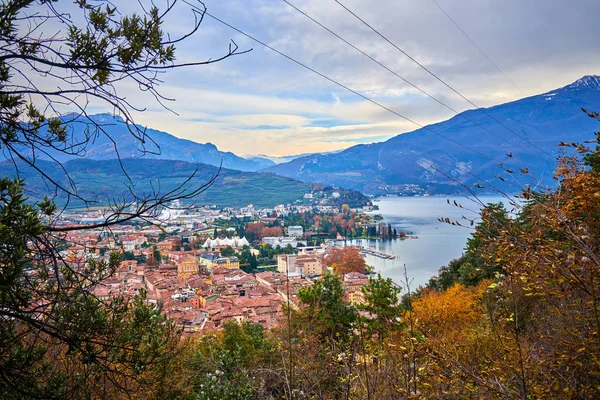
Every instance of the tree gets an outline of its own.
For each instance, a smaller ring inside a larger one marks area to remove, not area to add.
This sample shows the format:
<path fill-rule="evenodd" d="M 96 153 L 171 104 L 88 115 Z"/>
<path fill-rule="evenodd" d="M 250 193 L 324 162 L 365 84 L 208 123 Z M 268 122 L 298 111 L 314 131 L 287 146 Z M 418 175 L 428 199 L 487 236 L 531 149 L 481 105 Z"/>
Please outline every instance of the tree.
<path fill-rule="evenodd" d="M 247 252 L 246 258 L 248 262 L 250 270 L 253 271 L 258 267 L 258 262 L 256 256 L 248 250 L 244 250 L 245 254 Z"/>
<path fill-rule="evenodd" d="M 111 255 L 108 261 L 80 258 L 73 261 L 64 259 L 56 245 L 64 241 L 65 233 L 86 228 L 108 228 L 116 224 L 137 219 L 149 221 L 174 200 L 192 199 L 214 182 L 215 178 L 191 188 L 192 176 L 170 191 L 138 195 L 131 181 L 129 197 L 114 200 L 101 223 L 85 226 L 56 226 L 56 206 L 48 198 L 36 205 L 27 204 L 22 180 L 0 179 L 0 398 L 81 398 L 100 393 L 111 398 L 134 391 L 143 384 L 149 397 L 157 393 L 149 389 L 161 383 L 178 338 L 178 330 L 155 309 L 145 304 L 143 291 L 130 302 L 122 298 L 100 299 L 93 294 L 100 282 L 114 272 L 120 261 L 118 254 Z M 36 170 L 51 188 L 49 194 L 66 196 L 66 205 L 73 199 L 93 206 L 93 201 L 84 197 L 63 167 L 64 177 L 58 178 L 39 163 L 41 158 L 51 159 L 61 171 L 60 158 L 82 156 L 98 136 L 108 134 L 104 127 L 87 119 L 87 106 L 92 102 L 110 107 L 123 117 L 131 134 L 147 152 L 156 152 L 160 149 L 132 119 L 131 112 L 138 109 L 116 90 L 121 83 L 133 83 L 161 103 L 166 100 L 158 91 L 159 76 L 163 71 L 188 65 L 208 64 L 239 53 L 234 43 L 225 55 L 211 60 L 184 64 L 175 64 L 175 46 L 198 31 L 204 15 L 202 4 L 173 1 L 161 12 L 154 5 L 129 15 L 119 12 L 111 2 L 78 0 L 70 7 L 61 2 L 42 0 L 9 0 L 0 4 L 0 150 L 18 169 L 24 165 Z M 189 31 L 178 37 L 169 35 L 161 29 L 165 18 L 181 3 L 189 4 L 194 21 Z M 69 128 L 69 123 L 82 122 L 88 124 L 83 135 L 75 135 Z M 61 110 L 76 112 L 61 116 Z"/>
<path fill-rule="evenodd" d="M 2 92 L 0 122 L 2 129 L 0 140 L 4 155 L 15 164 L 17 169 L 25 165 L 38 171 L 57 195 L 66 196 L 66 204 L 75 199 L 91 205 L 93 201 L 83 197 L 58 160 L 84 155 L 89 144 L 102 134 L 112 140 L 103 125 L 87 120 L 87 105 L 91 102 L 108 106 L 123 117 L 132 136 L 139 141 L 142 152 L 159 153 L 160 149 L 145 132 L 144 128 L 134 124 L 130 113 L 137 108 L 115 89 L 122 82 L 133 83 L 151 95 L 162 105 L 167 99 L 158 93 L 159 75 L 166 70 L 185 66 L 208 64 L 239 53 L 234 43 L 225 55 L 211 60 L 181 64 L 175 63 L 175 45 L 194 34 L 200 27 L 205 10 L 200 1 L 197 6 L 188 2 L 193 20 L 190 31 L 179 37 L 171 37 L 162 30 L 164 19 L 183 2 L 175 0 L 163 12 L 154 6 L 146 8 L 140 3 L 140 11 L 129 15 L 123 15 L 107 1 L 93 2 L 78 0 L 73 7 L 48 1 L 14 0 L 2 4 L 0 11 L 2 30 L 2 55 L 0 59 L 0 85 Z M 182 197 L 190 199 L 207 187 L 202 185 L 193 190 L 187 186 L 191 178 L 182 185 L 164 193 L 137 194 L 131 184 L 130 197 L 113 202 L 110 221 L 134 218 L 129 214 L 147 215 L 159 207 L 167 207 L 170 202 Z M 64 178 L 45 169 L 38 161 L 45 158 L 55 162 L 64 173 Z M 68 128 L 71 123 L 87 124 L 85 132 L 77 135 Z M 71 14 L 77 12 L 85 23 L 80 27 L 74 23 Z M 60 115 L 61 110 L 76 111 L 67 115 Z M 113 141 L 115 150 L 118 155 L 118 144 Z M 53 34 L 40 33 L 48 30 Z"/>
<path fill-rule="evenodd" d="M 283 230 L 279 227 L 267 227 L 263 229 L 262 229 L 261 233 L 262 237 L 279 237 L 283 235 Z"/>
<path fill-rule="evenodd" d="M 265 227 L 265 225 L 261 222 L 257 222 L 259 223 L 252 223 L 248 224 L 245 231 L 249 241 L 251 242 L 255 240 L 260 240 L 264 236 L 262 232 Z"/>
<path fill-rule="evenodd" d="M 224 322 L 222 333 L 218 335 L 206 335 L 199 340 L 191 362 L 196 373 L 192 377 L 192 383 L 198 399 L 221 399 L 240 400 L 256 398 L 268 398 L 261 395 L 260 391 L 264 389 L 266 377 L 269 375 L 268 370 L 263 370 L 263 366 L 272 364 L 274 352 L 271 344 L 262 325 L 248 321 L 241 323 L 233 321 Z"/>
<path fill-rule="evenodd" d="M 598 148 L 592 150 L 583 144 L 562 144 L 575 150 L 560 156 L 555 175 L 559 187 L 536 194 L 526 186 L 519 196 L 525 203 L 516 218 L 507 218 L 498 207 L 496 212 L 482 210 L 482 221 L 469 243 L 477 252 L 482 269 L 473 269 L 474 263 L 456 263 L 443 282 L 436 282 L 440 290 L 425 289 L 413 304 L 417 328 L 424 336 L 421 351 L 422 388 L 454 397 L 543 398 L 597 398 L 600 393 L 598 354 L 600 354 L 600 296 L 598 290 L 600 270 L 600 173 L 597 168 Z M 483 274 L 494 272 L 491 278 L 472 286 Z M 470 287 L 451 282 L 461 280 Z"/>
<path fill-rule="evenodd" d="M 312 327 L 320 334 L 322 338 L 333 343 L 345 342 L 350 337 L 354 323 L 357 317 L 356 311 L 350 305 L 344 301 L 344 289 L 341 279 L 337 276 L 330 273 L 326 273 L 311 286 L 298 292 L 298 296 L 306 308 L 306 314 Z"/>
<path fill-rule="evenodd" d="M 600 175 L 592 163 L 590 171 L 585 169 L 585 165 L 595 158 L 589 156 L 597 153 L 582 145 L 577 145 L 575 155 L 560 157 L 556 175 L 560 185 L 558 189 L 541 197 L 534 197 L 521 218 L 507 223 L 499 233 L 484 238 L 481 255 L 488 261 L 493 260 L 502 266 L 502 273 L 490 287 L 491 296 L 489 315 L 504 335 L 505 351 L 520 362 L 513 385 L 520 394 L 538 396 L 547 392 L 548 383 L 536 372 L 537 368 L 544 368 L 552 387 L 550 397 L 558 396 L 561 391 L 595 397 L 599 395 L 598 364 L 592 361 L 600 352 L 600 295 L 598 288 L 600 272 Z"/>
<path fill-rule="evenodd" d="M 441 267 L 437 276 L 430 279 L 427 286 L 439 290 L 445 290 L 450 288 L 457 282 L 467 286 L 474 286 L 483 280 L 493 278 L 495 274 L 501 272 L 501 267 L 495 259 L 487 259 L 482 256 L 483 250 L 486 240 L 493 237 L 497 237 L 510 222 L 507 211 L 503 203 L 489 203 L 480 211 L 482 220 L 476 225 L 475 230 L 471 236 L 467 241 L 465 252 L 460 258 L 450 261 L 447 266 Z"/>
<path fill-rule="evenodd" d="M 220 251 L 221 256 L 225 257 L 229 257 L 234 255 L 235 253 L 234 249 L 230 246 L 229 246 L 222 248 Z"/>
<path fill-rule="evenodd" d="M 169 235 L 166 232 L 162 231 L 164 232 L 160 232 L 158 236 L 158 242 L 161 242 L 165 240 Z"/>
<path fill-rule="evenodd" d="M 121 254 L 121 260 L 135 260 L 135 254 L 131 251 L 123 251 Z"/>
<path fill-rule="evenodd" d="M 595 138 L 596 145 L 594 151 L 587 151 L 583 158 L 584 164 L 589 167 L 595 172 L 600 172 L 600 131 L 595 132 L 596 140 Z M 583 109 L 590 117 L 596 119 L 600 122 L 600 113 L 593 111 L 594 112 Z M 582 149 L 586 149 L 584 146 Z"/>
<path fill-rule="evenodd" d="M 376 279 L 370 278 L 369 283 L 361 288 L 365 300 L 364 304 L 358 306 L 359 310 L 366 311 L 371 316 L 366 318 L 368 332 L 377 334 L 380 341 L 383 341 L 386 336 L 393 331 L 398 330 L 401 326 L 400 318 L 403 311 L 403 307 L 400 303 L 399 294 L 401 289 L 392 282 L 391 278 L 383 279 L 379 273 Z"/>
<path fill-rule="evenodd" d="M 481 295 L 488 285 L 480 285 L 474 288 L 468 288 L 456 283 L 446 290 L 442 291 L 427 289 L 413 303 L 413 312 L 421 330 L 428 337 L 446 341 L 451 343 L 464 333 L 469 326 L 478 322 L 482 317 L 483 305 L 481 301 Z"/>
<path fill-rule="evenodd" d="M 353 272 L 366 273 L 367 267 L 365 260 L 361 256 L 357 247 L 352 246 L 348 246 L 343 248 L 335 247 L 331 248 L 325 258 L 325 265 L 334 269 L 336 273 L 342 275 L 346 273 Z"/>
<path fill-rule="evenodd" d="M 163 258 L 161 253 L 160 252 L 157 248 L 154 248 L 153 252 L 153 256 L 154 260 L 157 264 L 160 264 Z"/>

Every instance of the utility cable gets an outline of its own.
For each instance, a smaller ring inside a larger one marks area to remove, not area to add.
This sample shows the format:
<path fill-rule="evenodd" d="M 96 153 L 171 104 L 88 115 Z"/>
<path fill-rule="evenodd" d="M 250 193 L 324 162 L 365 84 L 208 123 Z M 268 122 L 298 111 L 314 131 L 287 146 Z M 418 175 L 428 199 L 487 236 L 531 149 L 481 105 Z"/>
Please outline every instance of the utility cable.
<path fill-rule="evenodd" d="M 467 117 L 464 113 L 460 113 L 456 110 L 442 101 L 427 92 L 418 86 L 397 73 L 347 40 L 342 37 L 315 19 L 305 12 L 301 10 L 287 0 L 282 0 L 288 5 L 307 18 L 358 52 L 406 83 L 455 114 L 458 115 L 464 119 L 501 140 L 526 152 L 530 153 L 533 151 L 517 145 L 511 142 L 502 136 L 497 134 L 478 123 Z"/>
<path fill-rule="evenodd" d="M 453 87 L 447 83 L 437 75 L 414 58 L 398 46 L 372 26 L 338 0 L 333 0 L 348 12 L 379 36 L 395 48 L 441 83 L 470 104 L 513 134 L 523 140 L 527 142 L 540 151 L 553 158 L 553 155 L 528 140 L 500 121 L 490 114 L 483 108 L 480 107 L 473 102 Z"/>
<path fill-rule="evenodd" d="M 430 128 L 421 124 L 410 118 L 388 107 L 353 89 L 301 62 L 265 43 L 245 32 L 209 13 L 205 10 L 204 14 L 210 17 L 242 35 L 248 38 L 304 68 L 312 72 L 342 88 L 385 110 L 419 127 L 457 145 L 493 161 L 495 159 L 490 156 L 460 143 L 439 133 L 434 131 Z"/>
<path fill-rule="evenodd" d="M 204 14 L 253 41 L 276 53 L 302 67 L 310 71 L 336 85 L 391 113 L 429 132 L 471 152 L 478 154 L 494 162 L 494 158 L 488 155 L 462 144 L 435 131 L 430 128 L 419 123 L 388 107 L 355 90 L 324 74 L 311 67 L 280 51 L 264 42 L 219 18 L 211 14 L 207 11 L 204 11 Z M 489 183 L 489 181 L 470 172 L 467 173 L 472 176 L 481 181 Z M 437 167 L 432 166 L 434 170 L 439 171 Z M 512 182 L 505 182 L 510 184 Z"/>
<path fill-rule="evenodd" d="M 442 12 L 455 26 L 472 44 L 508 81 L 524 96 L 525 95 L 523 92 L 504 72 L 483 50 L 458 24 L 446 11 L 436 0 L 432 0 L 433 2 Z"/>

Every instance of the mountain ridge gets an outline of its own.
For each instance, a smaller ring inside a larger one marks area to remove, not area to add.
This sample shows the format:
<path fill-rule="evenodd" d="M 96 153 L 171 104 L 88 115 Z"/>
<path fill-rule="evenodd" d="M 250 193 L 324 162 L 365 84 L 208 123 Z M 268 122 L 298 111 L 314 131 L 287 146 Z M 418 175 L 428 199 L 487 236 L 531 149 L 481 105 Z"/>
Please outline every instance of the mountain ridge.
<path fill-rule="evenodd" d="M 220 151 L 215 145 L 209 142 L 204 144 L 187 139 L 178 138 L 170 133 L 138 125 L 132 126 L 127 124 L 120 116 L 107 113 L 94 114 L 86 117 L 72 113 L 61 116 L 66 123 L 71 139 L 69 145 L 85 139 L 87 134 L 91 140 L 84 146 L 76 147 L 83 154 L 78 156 L 71 156 L 59 151 L 50 151 L 48 156 L 39 155 L 40 159 L 49 161 L 53 158 L 60 162 L 83 158 L 95 160 L 110 160 L 120 158 L 132 158 L 173 160 L 204 163 L 209 165 L 218 166 L 245 171 L 256 171 L 265 167 L 261 163 L 240 157 L 231 152 Z M 142 142 L 139 137 L 134 136 L 131 131 L 137 129 L 149 139 Z M 23 153 L 28 154 L 28 149 L 22 148 Z"/>
<path fill-rule="evenodd" d="M 464 186 L 472 189 L 474 184 L 498 187 L 502 190 L 515 191 L 524 183 L 543 186 L 553 185 L 552 174 L 558 153 L 556 145 L 561 141 L 580 142 L 592 138 L 598 124 L 582 112 L 581 108 L 600 108 L 600 76 L 587 75 L 570 84 L 555 90 L 483 109 L 468 110 L 449 119 L 409 132 L 395 136 L 383 142 L 357 145 L 332 155 L 312 155 L 267 168 L 266 170 L 288 177 L 355 189 L 370 194 L 447 194 L 464 192 Z M 503 177 L 508 183 L 497 179 L 498 175 L 506 175 L 506 169 L 517 170 L 527 168 L 537 174 L 534 180 L 531 175 L 520 177 Z M 445 136 L 458 144 L 442 139 L 438 135 Z M 501 138 L 490 135 L 489 130 Z"/>

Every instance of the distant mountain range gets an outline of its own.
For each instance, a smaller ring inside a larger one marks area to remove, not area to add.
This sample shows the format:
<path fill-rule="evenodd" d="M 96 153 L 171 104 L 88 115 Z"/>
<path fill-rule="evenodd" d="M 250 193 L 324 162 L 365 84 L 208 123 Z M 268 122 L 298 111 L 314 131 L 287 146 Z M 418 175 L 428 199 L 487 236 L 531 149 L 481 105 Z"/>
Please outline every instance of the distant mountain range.
<path fill-rule="evenodd" d="M 222 152 L 212 143 L 203 144 L 189 140 L 178 138 L 172 134 L 138 125 L 134 128 L 127 125 L 122 117 L 106 113 L 101 113 L 85 117 L 74 114 L 67 114 L 61 117 L 67 124 L 71 139 L 67 146 L 80 141 L 88 135 L 92 135 L 92 139 L 84 146 L 76 147 L 84 156 L 71 156 L 59 151 L 50 151 L 48 155 L 38 154 L 39 159 L 49 161 L 53 158 L 61 162 L 78 159 L 105 160 L 124 158 L 157 159 L 198 162 L 219 167 L 222 161 L 222 167 L 244 171 L 256 171 L 287 162 L 309 154 L 304 154 L 278 157 L 262 155 L 243 157 L 230 152 Z M 136 128 L 143 132 L 150 139 L 143 143 L 130 132 Z M 103 132 L 95 131 L 97 125 Z M 21 148 L 20 150 L 27 154 L 27 149 Z"/>
<path fill-rule="evenodd" d="M 104 131 L 92 136 L 92 140 L 86 145 L 83 157 L 79 156 L 70 156 L 57 151 L 49 152 L 52 157 L 61 162 L 83 158 L 93 160 L 110 160 L 119 158 L 132 158 L 174 160 L 205 163 L 209 165 L 218 166 L 223 162 L 222 167 L 244 171 L 256 171 L 275 164 L 246 159 L 229 152 L 222 152 L 212 143 L 201 144 L 190 140 L 178 138 L 168 133 L 137 125 L 150 139 L 143 143 L 131 134 L 130 128 L 121 117 L 105 113 L 74 119 L 73 115 L 66 115 L 61 118 L 67 122 L 68 130 L 73 141 L 67 144 L 76 143 L 86 136 L 95 133 L 95 126 L 99 126 Z M 38 154 L 42 160 L 51 160 L 50 157 Z"/>
<path fill-rule="evenodd" d="M 243 157 L 249 160 L 255 161 L 263 166 L 263 168 L 267 168 L 276 165 L 289 162 L 301 157 L 311 156 L 317 154 L 330 154 L 334 152 L 321 152 L 319 153 L 309 153 L 287 156 L 278 156 L 258 155 Z"/>
<path fill-rule="evenodd" d="M 244 176 L 241 172 L 266 171 L 272 174 L 256 175 L 284 185 L 298 185 L 292 181 L 279 181 L 274 174 L 306 182 L 314 182 L 376 195 L 393 193 L 402 194 L 446 194 L 464 192 L 462 185 L 472 188 L 475 184 L 483 186 L 488 192 L 493 187 L 508 191 L 515 191 L 525 183 L 544 186 L 553 184 L 552 173 L 555 168 L 559 142 L 582 142 L 591 138 L 600 125 L 581 111 L 582 107 L 591 110 L 600 110 L 600 76 L 586 76 L 571 84 L 547 93 L 484 109 L 465 111 L 448 120 L 396 136 L 384 142 L 354 146 L 343 151 L 284 157 L 257 156 L 244 158 L 229 152 L 223 152 L 211 143 L 202 144 L 176 137 L 168 133 L 140 126 L 152 140 L 142 144 L 132 134 L 122 118 L 108 114 L 99 114 L 69 122 L 67 126 L 75 142 L 95 131 L 89 127 L 100 126 L 106 134 L 93 135 L 82 157 L 68 156 L 59 152 L 50 153 L 51 158 L 38 155 L 42 161 L 54 158 L 79 171 L 76 166 L 103 168 L 101 164 L 87 163 L 83 161 L 111 161 L 107 165 L 113 165 L 118 155 L 129 162 L 134 169 L 143 167 L 152 170 L 152 160 L 174 160 L 171 164 L 161 162 L 154 178 L 162 178 L 171 175 L 167 165 L 181 165 L 175 161 L 208 164 L 200 167 L 208 171 L 208 165 L 225 167 L 227 176 Z M 526 175 L 521 173 L 520 169 L 532 171 Z M 65 120 L 73 119 L 73 115 L 66 115 Z M 264 183 L 262 187 L 275 187 Z"/>
<path fill-rule="evenodd" d="M 597 121 L 588 117 L 581 109 L 600 110 L 600 76 L 585 76 L 572 84 L 547 93 L 488 108 L 463 112 L 446 121 L 394 137 L 384 142 L 355 146 L 336 154 L 311 155 L 266 168 L 270 172 L 289 177 L 354 189 L 370 194 L 398 193 L 403 194 L 464 192 L 461 186 L 479 184 L 490 190 L 492 186 L 513 192 L 524 183 L 546 185 L 553 185 L 552 175 L 556 162 L 559 142 L 582 142 L 593 138 L 593 134 L 600 126 Z M 526 175 L 519 171 L 527 168 L 532 172 Z M 438 134 L 452 140 L 443 139 Z"/>

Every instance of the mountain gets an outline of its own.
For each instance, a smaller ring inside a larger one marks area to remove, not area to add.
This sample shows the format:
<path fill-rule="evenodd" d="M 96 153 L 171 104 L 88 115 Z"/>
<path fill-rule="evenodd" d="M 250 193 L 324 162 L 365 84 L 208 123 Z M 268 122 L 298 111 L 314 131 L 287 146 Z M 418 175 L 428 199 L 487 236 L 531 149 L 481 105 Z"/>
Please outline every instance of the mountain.
<path fill-rule="evenodd" d="M 249 160 L 255 161 L 259 163 L 264 166 L 263 169 L 279 164 L 286 163 L 294 160 L 298 158 L 303 157 L 309 156 L 317 154 L 330 154 L 328 153 L 306 153 L 302 154 L 283 156 L 272 156 L 264 155 L 260 154 L 260 155 L 244 157 Z"/>
<path fill-rule="evenodd" d="M 600 110 L 600 76 L 586 76 L 571 84 L 553 91 L 485 109 L 470 110 L 459 114 L 449 120 L 391 138 L 385 142 L 355 146 L 337 153 L 311 155 L 267 168 L 271 172 L 292 178 L 354 189 L 371 194 L 397 193 L 402 194 L 431 193 L 436 194 L 462 192 L 462 184 L 471 187 L 477 182 L 489 189 L 493 185 L 503 190 L 515 192 L 525 183 L 544 185 L 553 185 L 552 172 L 555 168 L 559 142 L 582 142 L 593 138 L 593 132 L 599 129 L 598 121 L 588 117 L 581 109 Z M 526 168 L 534 174 L 523 175 L 519 171 Z M 506 169 L 517 172 L 511 175 Z M 500 174 L 505 182 L 498 179 Z"/>
<path fill-rule="evenodd" d="M 37 160 L 36 165 L 55 181 L 68 188 L 66 172 L 75 184 L 79 195 L 88 200 L 96 201 L 95 206 L 108 206 L 113 199 L 130 199 L 130 184 L 134 182 L 133 191 L 139 196 L 150 195 L 158 188 L 162 194 L 174 189 L 183 183 L 195 172 L 195 177 L 186 185 L 190 189 L 200 187 L 218 172 L 218 168 L 210 165 L 171 160 L 133 159 L 117 159 L 101 160 L 77 159 L 63 163 L 64 171 L 57 163 Z M 212 186 L 194 198 L 195 204 L 216 205 L 222 207 L 237 207 L 252 204 L 261 207 L 272 207 L 279 204 L 305 203 L 304 194 L 314 192 L 314 201 L 326 198 L 328 204 L 340 207 L 345 203 L 355 208 L 369 203 L 368 199 L 359 192 L 350 190 L 335 190 L 330 187 L 302 182 L 270 173 L 239 171 L 222 168 Z M 25 181 L 25 191 L 31 200 L 38 201 L 53 193 L 40 174 L 32 168 L 19 161 L 18 166 L 18 176 Z M 17 176 L 15 165 L 10 161 L 2 161 L 0 165 L 0 176 Z M 66 198 L 64 194 L 58 196 L 55 200 L 58 205 L 65 205 Z M 69 207 L 78 207 L 84 205 L 72 198 Z M 338 192 L 337 198 L 332 192 Z M 127 170 L 127 176 L 122 172 Z"/>
<path fill-rule="evenodd" d="M 260 156 L 255 156 L 253 157 L 247 157 L 246 159 L 250 161 L 252 161 L 258 164 L 259 165 L 259 169 L 264 169 L 272 166 L 277 165 L 277 163 L 271 159 L 266 157 Z"/>
<path fill-rule="evenodd" d="M 67 129 L 72 135 L 72 141 L 69 145 L 82 140 L 88 135 L 92 138 L 85 148 L 84 158 L 94 160 L 110 160 L 118 158 L 114 143 L 117 143 L 118 155 L 123 158 L 160 159 L 196 162 L 217 166 L 222 162 L 224 167 L 244 171 L 256 171 L 265 167 L 264 163 L 245 159 L 230 152 L 220 152 L 215 145 L 210 143 L 202 144 L 187 140 L 178 138 L 168 133 L 137 125 L 151 140 L 147 140 L 143 143 L 131 133 L 133 126 L 128 126 L 121 117 L 108 114 L 98 114 L 87 117 L 74 117 L 73 113 L 62 117 L 67 124 Z M 81 158 L 54 151 L 49 154 L 59 161 L 63 162 Z M 40 156 L 41 159 L 50 160 L 50 156 Z M 103 132 L 97 132 L 95 128 L 97 125 Z"/>

